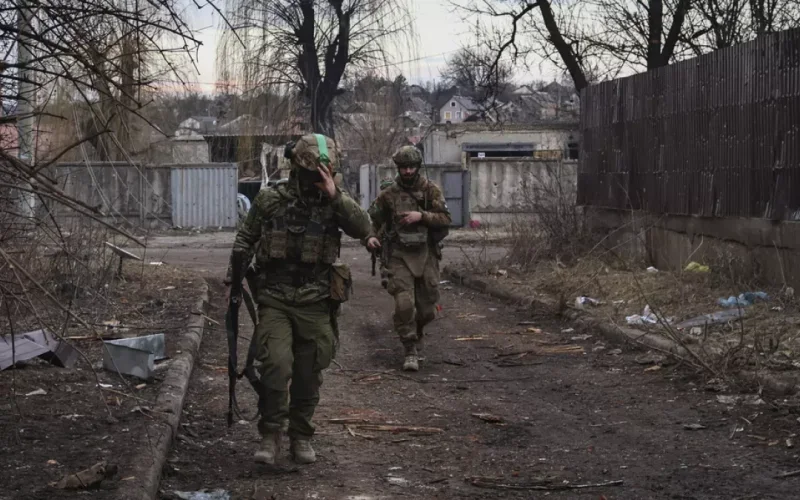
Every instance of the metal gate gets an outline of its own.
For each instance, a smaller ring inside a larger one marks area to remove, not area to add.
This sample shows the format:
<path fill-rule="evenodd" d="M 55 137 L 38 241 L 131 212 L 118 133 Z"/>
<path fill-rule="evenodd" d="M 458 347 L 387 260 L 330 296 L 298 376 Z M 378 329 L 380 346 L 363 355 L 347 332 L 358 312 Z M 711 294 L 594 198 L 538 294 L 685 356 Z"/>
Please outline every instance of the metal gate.
<path fill-rule="evenodd" d="M 442 172 L 442 187 L 444 196 L 452 218 L 451 226 L 458 227 L 464 227 L 469 218 L 469 190 L 470 182 L 469 171 L 446 171 Z"/>

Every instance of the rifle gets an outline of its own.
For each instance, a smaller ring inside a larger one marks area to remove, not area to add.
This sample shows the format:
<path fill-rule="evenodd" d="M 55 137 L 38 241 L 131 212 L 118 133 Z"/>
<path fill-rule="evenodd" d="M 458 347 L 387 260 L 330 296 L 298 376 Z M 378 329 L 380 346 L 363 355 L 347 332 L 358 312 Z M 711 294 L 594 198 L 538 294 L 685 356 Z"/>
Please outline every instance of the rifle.
<path fill-rule="evenodd" d="M 261 391 L 261 385 L 254 367 L 254 362 L 258 348 L 255 335 L 252 336 L 248 351 L 246 364 L 242 372 L 238 373 L 237 345 L 239 329 L 239 309 L 243 299 L 254 324 L 257 322 L 253 300 L 249 293 L 242 288 L 243 255 L 239 252 L 234 252 L 231 259 L 232 275 L 231 291 L 229 305 L 225 318 L 229 353 L 228 359 L 229 399 L 227 421 L 228 426 L 232 426 L 234 412 L 240 419 L 252 421 L 259 417 L 259 411 L 251 418 L 245 417 L 239 408 L 236 399 L 235 387 L 238 379 L 246 375 L 250 383 L 259 395 Z"/>
<path fill-rule="evenodd" d="M 376 273 L 377 250 L 378 249 L 370 249 L 371 257 L 371 276 L 375 277 Z"/>

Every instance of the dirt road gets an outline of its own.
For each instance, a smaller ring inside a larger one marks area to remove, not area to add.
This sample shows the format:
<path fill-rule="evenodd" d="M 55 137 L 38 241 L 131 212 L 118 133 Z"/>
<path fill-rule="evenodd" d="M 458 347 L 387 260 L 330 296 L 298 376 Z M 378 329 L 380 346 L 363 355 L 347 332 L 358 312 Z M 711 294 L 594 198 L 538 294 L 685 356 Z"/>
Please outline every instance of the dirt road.
<path fill-rule="evenodd" d="M 768 404 L 727 406 L 720 403 L 701 378 L 676 365 L 650 370 L 642 353 L 607 345 L 593 332 L 562 331 L 570 326 L 539 318 L 456 287 L 443 285 L 442 316 L 433 323 L 426 341 L 422 372 L 410 376 L 397 371 L 402 349 L 390 329 L 391 299 L 369 275 L 369 260 L 363 250 L 346 249 L 342 256 L 355 269 L 355 296 L 344 314 L 339 365 L 327 370 L 317 415 L 318 434 L 314 441 L 320 461 L 312 466 L 296 467 L 286 457 L 274 470 L 255 465 L 251 457 L 259 438 L 253 424 L 240 423 L 226 428 L 227 390 L 225 333 L 219 329 L 207 332 L 183 415 L 183 431 L 169 458 L 161 488 L 163 492 L 224 488 L 236 499 L 265 498 L 288 499 L 517 498 L 672 499 L 797 498 L 799 478 L 773 479 L 779 473 L 800 468 L 790 432 L 797 427 L 795 412 Z M 222 323 L 224 310 L 220 282 L 227 251 L 182 249 L 171 253 L 172 260 L 210 273 L 216 319 Z M 534 484 L 553 488 L 614 482 L 622 484 L 554 492 L 507 489 Z M 387 432 L 364 426 L 361 422 L 432 428 L 424 432 Z M 239 386 L 240 403 L 249 410 L 255 407 L 251 389 L 244 381 Z M 448 249 L 448 259 L 461 258 L 458 250 Z M 332 419 L 352 419 L 353 425 L 336 424 Z"/>

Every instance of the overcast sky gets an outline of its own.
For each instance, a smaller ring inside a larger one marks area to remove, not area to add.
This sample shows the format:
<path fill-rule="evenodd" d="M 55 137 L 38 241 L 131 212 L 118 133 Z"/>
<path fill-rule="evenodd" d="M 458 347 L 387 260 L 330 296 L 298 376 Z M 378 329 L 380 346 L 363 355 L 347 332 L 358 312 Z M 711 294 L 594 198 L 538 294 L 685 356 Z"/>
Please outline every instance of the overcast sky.
<path fill-rule="evenodd" d="M 439 68 L 444 67 L 446 60 L 463 45 L 470 45 L 474 42 L 469 33 L 469 28 L 461 19 L 458 13 L 451 12 L 452 7 L 447 0 L 408 0 L 414 25 L 416 43 L 398 48 L 392 56 L 396 64 L 381 70 L 389 77 L 393 77 L 402 72 L 411 83 L 420 83 L 439 78 Z M 193 70 L 188 79 L 196 90 L 207 92 L 213 92 L 216 76 L 215 65 L 217 37 L 220 31 L 219 18 L 209 6 L 198 10 L 191 0 L 187 0 L 187 11 L 192 27 L 198 32 L 196 37 L 204 43 L 195 59 L 200 74 Z M 517 82 L 527 82 L 534 79 L 553 80 L 559 73 L 552 65 L 544 64 L 533 73 L 522 72 L 516 75 Z M 216 5 L 223 7 L 222 0 L 216 0 Z"/>

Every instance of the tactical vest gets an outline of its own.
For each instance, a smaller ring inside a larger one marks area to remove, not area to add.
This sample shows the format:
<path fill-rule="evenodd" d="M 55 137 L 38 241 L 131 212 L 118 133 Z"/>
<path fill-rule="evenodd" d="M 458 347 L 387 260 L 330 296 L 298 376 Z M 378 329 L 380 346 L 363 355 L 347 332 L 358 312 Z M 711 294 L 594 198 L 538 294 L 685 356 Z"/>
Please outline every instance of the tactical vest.
<path fill-rule="evenodd" d="M 420 211 L 424 211 L 417 200 L 424 201 L 424 193 L 421 191 L 414 191 L 410 193 L 399 187 L 395 187 L 391 197 L 391 207 L 393 216 L 394 238 L 401 246 L 412 248 L 428 244 L 428 229 L 426 225 L 419 223 L 408 226 L 403 226 L 398 223 L 403 217 L 401 214 L 405 212 Z"/>
<path fill-rule="evenodd" d="M 264 222 L 259 250 L 260 260 L 267 262 L 277 260 L 290 264 L 323 265 L 332 265 L 340 254 L 341 232 L 335 222 L 333 208 L 329 205 L 309 207 L 294 200 L 287 204 L 282 204 L 270 219 Z"/>

